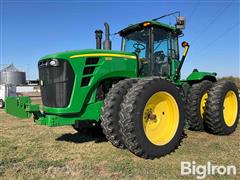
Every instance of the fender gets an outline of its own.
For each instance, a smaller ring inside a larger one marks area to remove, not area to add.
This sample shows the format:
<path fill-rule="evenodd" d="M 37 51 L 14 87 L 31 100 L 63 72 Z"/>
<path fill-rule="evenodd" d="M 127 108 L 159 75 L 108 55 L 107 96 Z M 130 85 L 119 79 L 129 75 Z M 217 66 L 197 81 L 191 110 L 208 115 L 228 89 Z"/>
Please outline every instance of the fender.
<path fill-rule="evenodd" d="M 191 84 L 195 84 L 193 83 L 198 82 L 204 80 L 208 80 L 214 82 L 216 82 L 217 81 L 216 76 L 217 74 L 215 72 L 211 73 L 207 72 L 202 72 L 194 71 L 187 77 L 186 81 L 190 83 Z"/>

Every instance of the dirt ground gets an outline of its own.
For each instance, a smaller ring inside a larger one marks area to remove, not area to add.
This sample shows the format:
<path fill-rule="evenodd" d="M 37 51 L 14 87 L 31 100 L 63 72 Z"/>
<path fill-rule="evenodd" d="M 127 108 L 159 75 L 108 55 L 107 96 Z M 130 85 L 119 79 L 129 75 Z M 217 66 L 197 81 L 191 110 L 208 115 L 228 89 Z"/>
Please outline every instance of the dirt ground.
<path fill-rule="evenodd" d="M 180 147 L 173 153 L 159 159 L 151 160 L 145 160 L 137 157 L 126 150 L 117 149 L 107 142 L 104 137 L 98 134 L 78 134 L 71 126 L 50 128 L 45 126 L 34 125 L 31 119 L 23 120 L 17 119 L 6 114 L 1 109 L 0 114 L 0 145 L 1 149 L 0 158 L 0 179 L 49 179 L 53 178 L 60 179 L 184 179 L 189 179 L 196 178 L 196 176 L 180 176 L 180 165 L 181 161 L 195 161 L 197 164 L 206 165 L 208 161 L 216 165 L 233 165 L 237 166 L 238 174 L 235 176 L 207 176 L 208 179 L 240 179 L 240 125 L 237 129 L 236 132 L 229 136 L 216 136 L 208 134 L 204 132 L 194 132 L 186 130 L 187 138 L 184 139 Z"/>

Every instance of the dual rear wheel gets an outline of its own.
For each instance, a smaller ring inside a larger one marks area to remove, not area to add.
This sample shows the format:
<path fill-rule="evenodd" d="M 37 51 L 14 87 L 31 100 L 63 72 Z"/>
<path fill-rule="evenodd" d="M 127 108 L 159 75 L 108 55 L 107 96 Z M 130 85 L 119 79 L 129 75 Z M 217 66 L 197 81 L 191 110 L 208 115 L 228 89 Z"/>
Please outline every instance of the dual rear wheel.
<path fill-rule="evenodd" d="M 222 135 L 226 135 L 230 134 L 235 131 L 238 123 L 239 113 L 239 97 L 238 90 L 235 84 L 229 81 L 221 81 L 214 83 L 206 80 L 194 85 L 190 88 L 187 98 L 186 107 L 186 118 L 190 125 L 190 129 L 195 130 L 201 131 L 205 130 L 210 133 L 215 134 Z"/>
<path fill-rule="evenodd" d="M 103 132 L 108 140 L 115 146 L 121 148 L 126 148 L 136 155 L 148 159 L 153 159 L 157 157 L 163 156 L 172 152 L 179 146 L 184 135 L 185 114 L 187 119 L 190 123 L 190 128 L 194 130 L 205 130 L 213 134 L 225 135 L 230 134 L 236 129 L 239 115 L 239 105 L 238 90 L 233 82 L 225 81 L 221 81 L 214 83 L 206 80 L 192 86 L 188 94 L 185 105 L 178 88 L 172 83 L 166 80 L 155 78 L 151 79 L 128 79 L 120 81 L 112 87 L 104 101 L 104 105 L 102 109 L 101 124 Z"/>

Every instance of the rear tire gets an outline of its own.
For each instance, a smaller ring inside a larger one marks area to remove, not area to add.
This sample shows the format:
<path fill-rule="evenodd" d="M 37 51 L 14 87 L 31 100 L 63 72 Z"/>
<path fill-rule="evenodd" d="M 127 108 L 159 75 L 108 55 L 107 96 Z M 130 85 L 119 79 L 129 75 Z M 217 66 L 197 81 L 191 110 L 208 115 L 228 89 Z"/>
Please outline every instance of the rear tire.
<path fill-rule="evenodd" d="M 205 111 L 205 107 L 206 101 L 208 97 L 208 92 L 210 88 L 211 88 L 213 84 L 211 81 L 205 80 L 201 82 L 193 85 L 192 86 L 189 90 L 188 95 L 187 93 L 186 108 L 186 119 L 189 124 L 189 129 L 195 131 L 203 131 L 204 129 Z"/>
<path fill-rule="evenodd" d="M 239 118 L 239 95 L 238 90 L 236 86 L 233 82 L 227 81 L 223 80 L 225 81 L 220 81 L 216 83 L 215 84 L 210 90 L 209 92 L 209 96 L 206 105 L 206 115 L 205 128 L 207 132 L 218 135 L 228 135 L 234 132 L 237 126 Z"/>
<path fill-rule="evenodd" d="M 108 93 L 106 99 L 105 97 L 104 104 L 102 109 L 101 122 L 101 126 L 106 137 L 114 146 L 119 148 L 123 148 L 125 147 L 124 142 L 123 143 L 121 132 L 120 134 L 119 117 L 120 105 L 123 100 L 123 98 L 127 92 L 127 91 L 133 84 L 137 82 L 137 79 L 127 79 L 120 81 L 116 84 L 113 85 L 113 86 Z"/>
<path fill-rule="evenodd" d="M 140 157 L 148 159 L 153 159 L 157 157 L 163 156 L 175 150 L 180 144 L 182 137 L 183 139 L 184 117 L 184 104 L 176 86 L 168 81 L 160 79 L 152 79 L 150 80 L 139 80 L 127 93 L 121 106 L 120 117 L 120 121 L 121 131 L 125 145 L 131 152 Z"/>

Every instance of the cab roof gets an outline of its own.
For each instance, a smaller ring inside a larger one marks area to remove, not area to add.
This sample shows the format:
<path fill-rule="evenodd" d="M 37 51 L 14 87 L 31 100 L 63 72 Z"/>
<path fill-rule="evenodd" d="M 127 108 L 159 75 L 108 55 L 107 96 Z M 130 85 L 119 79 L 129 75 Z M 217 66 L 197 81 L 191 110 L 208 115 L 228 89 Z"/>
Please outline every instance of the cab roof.
<path fill-rule="evenodd" d="M 118 33 L 120 36 L 124 36 L 132 32 L 139 30 L 141 30 L 145 28 L 154 26 L 159 27 L 160 27 L 167 30 L 168 31 L 174 31 L 180 34 L 181 34 L 181 30 L 177 29 L 173 26 L 168 25 L 163 23 L 157 22 L 159 21 L 150 20 L 149 21 L 145 21 L 140 23 L 134 24 L 132 24 L 118 32 Z"/>

